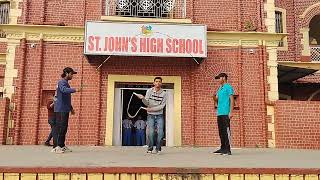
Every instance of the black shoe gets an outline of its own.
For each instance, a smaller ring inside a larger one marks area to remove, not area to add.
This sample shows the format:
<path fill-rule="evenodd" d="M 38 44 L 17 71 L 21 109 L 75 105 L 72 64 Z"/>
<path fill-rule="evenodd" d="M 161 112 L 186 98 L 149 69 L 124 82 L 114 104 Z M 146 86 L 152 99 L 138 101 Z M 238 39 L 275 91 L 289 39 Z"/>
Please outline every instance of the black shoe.
<path fill-rule="evenodd" d="M 54 146 L 48 142 L 45 142 L 44 145 L 47 146 Z"/>
<path fill-rule="evenodd" d="M 214 152 L 212 153 L 217 154 L 222 154 L 224 152 L 220 149 Z"/>
<path fill-rule="evenodd" d="M 153 150 L 153 148 L 148 148 L 147 153 L 150 153 L 151 154 Z"/>

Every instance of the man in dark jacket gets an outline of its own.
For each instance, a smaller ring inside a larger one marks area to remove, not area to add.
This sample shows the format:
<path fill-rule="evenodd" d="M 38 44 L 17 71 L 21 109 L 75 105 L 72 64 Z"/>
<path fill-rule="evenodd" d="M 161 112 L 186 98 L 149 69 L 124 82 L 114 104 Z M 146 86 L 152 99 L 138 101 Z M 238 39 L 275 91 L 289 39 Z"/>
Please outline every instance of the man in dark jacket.
<path fill-rule="evenodd" d="M 73 108 L 71 104 L 71 94 L 76 92 L 80 92 L 82 89 L 82 87 L 78 88 L 80 89 L 71 88 L 68 82 L 68 81 L 72 79 L 74 74 L 78 73 L 71 68 L 69 67 L 65 67 L 61 76 L 62 79 L 58 81 L 58 83 L 56 91 L 56 102 L 55 100 L 54 110 L 56 118 L 56 123 L 54 127 L 54 144 L 52 152 L 58 153 L 71 152 L 71 151 L 65 144 L 66 135 L 68 127 L 68 125 L 69 113 L 73 114 L 75 113 Z"/>

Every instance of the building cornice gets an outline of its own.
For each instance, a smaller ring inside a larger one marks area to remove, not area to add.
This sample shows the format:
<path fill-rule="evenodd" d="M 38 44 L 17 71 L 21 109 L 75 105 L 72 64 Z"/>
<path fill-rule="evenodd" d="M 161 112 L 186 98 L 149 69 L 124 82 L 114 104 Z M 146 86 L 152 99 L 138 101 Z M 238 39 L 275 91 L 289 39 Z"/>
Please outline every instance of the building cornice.
<path fill-rule="evenodd" d="M 5 25 L 0 25 L 0 29 L 6 33 L 6 38 L 9 40 L 20 40 L 24 38 L 28 40 L 32 40 L 36 41 L 42 39 L 45 41 L 49 41 L 70 42 L 83 42 L 84 40 L 84 27 L 79 27 L 61 26 L 39 25 L 24 25 L 20 24 L 14 25 L 7 24 Z"/>
<path fill-rule="evenodd" d="M 0 29 L 5 32 L 6 32 L 8 41 L 20 40 L 24 38 L 31 41 L 36 41 L 42 39 L 45 41 L 62 42 L 84 42 L 85 27 L 58 26 L 46 25 L 25 25 L 21 24 L 13 25 L 8 24 L 4 25 L 0 25 Z M 278 33 L 256 32 L 224 32 L 208 31 L 207 34 L 208 46 L 241 46 L 256 47 L 260 45 L 271 47 L 278 47 L 278 42 L 288 35 L 284 33 L 280 34 Z"/>
<path fill-rule="evenodd" d="M 278 43 L 285 37 L 288 35 L 284 33 L 278 33 L 256 32 L 233 32 L 231 31 L 225 32 L 207 31 L 208 46 L 246 46 L 250 47 L 263 46 L 274 47 L 278 47 Z"/>
<path fill-rule="evenodd" d="M 133 22 L 142 23 L 157 23 L 174 24 L 192 24 L 192 23 L 191 19 L 170 19 L 152 18 L 148 18 L 134 17 L 130 17 L 112 16 L 101 16 L 101 20 L 105 21 L 116 22 L 130 22 L 135 23 Z"/>

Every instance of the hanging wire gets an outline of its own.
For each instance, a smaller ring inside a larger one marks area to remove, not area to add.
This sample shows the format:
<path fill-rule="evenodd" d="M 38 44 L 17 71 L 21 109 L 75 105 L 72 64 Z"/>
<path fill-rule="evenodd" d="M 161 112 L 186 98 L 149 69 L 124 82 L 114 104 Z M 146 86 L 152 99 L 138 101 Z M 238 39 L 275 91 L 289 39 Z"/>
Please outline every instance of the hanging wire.
<path fill-rule="evenodd" d="M 127 108 L 127 113 L 128 117 L 133 118 L 135 118 L 137 116 L 141 109 L 147 110 L 146 109 L 146 108 L 141 106 L 138 110 L 134 115 L 131 115 L 129 112 L 131 101 L 133 97 L 133 95 L 137 95 L 137 93 L 133 92 L 128 103 Z"/>

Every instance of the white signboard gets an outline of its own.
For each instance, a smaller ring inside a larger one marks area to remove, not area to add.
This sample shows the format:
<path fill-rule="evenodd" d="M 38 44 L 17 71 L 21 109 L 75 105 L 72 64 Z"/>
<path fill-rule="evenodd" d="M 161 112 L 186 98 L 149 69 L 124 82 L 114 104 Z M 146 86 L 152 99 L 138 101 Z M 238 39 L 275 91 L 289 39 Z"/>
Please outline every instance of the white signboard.
<path fill-rule="evenodd" d="M 86 25 L 85 39 L 84 54 L 89 55 L 112 55 L 135 56 L 160 56 L 183 57 L 207 57 L 207 50 L 206 25 L 180 25 L 158 24 L 144 24 L 122 23 L 100 22 L 87 22 Z"/>

